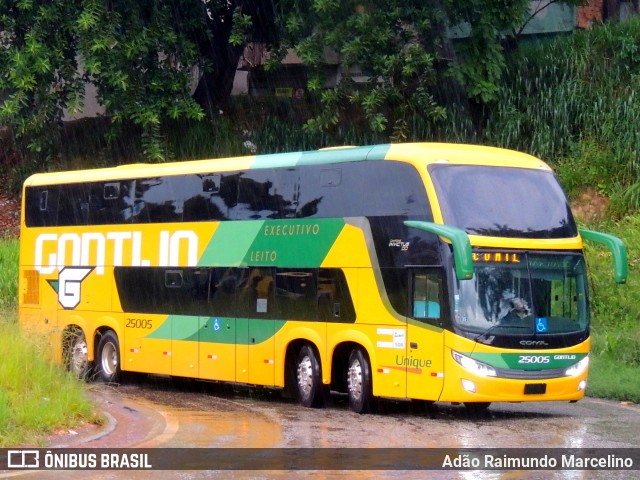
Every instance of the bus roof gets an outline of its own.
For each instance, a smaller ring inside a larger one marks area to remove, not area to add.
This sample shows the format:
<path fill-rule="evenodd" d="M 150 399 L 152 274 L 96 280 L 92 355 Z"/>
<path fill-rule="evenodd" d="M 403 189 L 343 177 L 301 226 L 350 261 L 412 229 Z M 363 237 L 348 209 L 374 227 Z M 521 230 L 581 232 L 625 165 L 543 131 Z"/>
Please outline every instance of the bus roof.
<path fill-rule="evenodd" d="M 551 169 L 542 160 L 527 154 L 502 148 L 461 144 L 433 143 L 406 143 L 351 147 L 336 147 L 313 151 L 282 153 L 226 158 L 163 163 L 138 163 L 106 168 L 34 174 L 25 181 L 25 186 L 77 183 L 90 181 L 115 180 L 130 178 L 144 178 L 159 176 L 218 172 L 281 167 L 293 167 L 305 165 L 331 164 L 347 162 L 393 160 L 411 163 L 417 166 L 435 163 L 468 164 L 543 169 Z"/>

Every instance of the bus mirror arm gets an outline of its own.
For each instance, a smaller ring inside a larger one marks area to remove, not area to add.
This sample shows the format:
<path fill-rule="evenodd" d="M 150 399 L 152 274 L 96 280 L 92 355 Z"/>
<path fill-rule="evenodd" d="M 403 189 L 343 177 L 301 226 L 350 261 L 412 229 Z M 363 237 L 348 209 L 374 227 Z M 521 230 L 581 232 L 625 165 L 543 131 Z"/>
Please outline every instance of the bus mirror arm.
<path fill-rule="evenodd" d="M 467 280 L 473 278 L 473 265 L 472 252 L 469 238 L 466 232 L 459 228 L 430 222 L 418 221 L 403 221 L 407 227 L 414 228 L 436 234 L 450 241 L 453 247 L 456 276 L 459 280 Z"/>
<path fill-rule="evenodd" d="M 616 282 L 621 284 L 626 282 L 628 270 L 627 253 L 625 246 L 621 239 L 612 235 L 586 229 L 579 229 L 579 232 L 583 239 L 603 244 L 608 247 L 612 254 L 614 265 L 614 277 Z"/>

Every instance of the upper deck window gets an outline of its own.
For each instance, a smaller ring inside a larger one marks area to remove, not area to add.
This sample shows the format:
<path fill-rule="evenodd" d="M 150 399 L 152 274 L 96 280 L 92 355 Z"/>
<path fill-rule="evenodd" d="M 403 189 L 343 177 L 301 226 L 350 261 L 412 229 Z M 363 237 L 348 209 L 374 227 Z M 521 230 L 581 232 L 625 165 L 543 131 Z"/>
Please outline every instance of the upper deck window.
<path fill-rule="evenodd" d="M 443 217 L 444 223 L 464 229 L 468 234 L 514 238 L 569 238 L 577 236 L 577 229 L 565 195 L 552 172 L 544 170 L 486 166 L 456 165 L 430 165 L 429 170 L 434 182 Z"/>

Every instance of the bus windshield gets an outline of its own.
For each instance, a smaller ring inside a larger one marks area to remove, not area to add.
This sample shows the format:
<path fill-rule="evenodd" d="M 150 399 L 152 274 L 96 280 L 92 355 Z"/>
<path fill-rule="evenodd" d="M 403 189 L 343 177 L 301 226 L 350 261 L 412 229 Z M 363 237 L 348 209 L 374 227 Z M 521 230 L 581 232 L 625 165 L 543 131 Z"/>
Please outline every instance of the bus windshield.
<path fill-rule="evenodd" d="M 577 228 L 564 193 L 551 171 L 521 168 L 469 165 L 452 165 L 438 164 L 430 166 L 429 170 L 434 181 L 445 224 L 461 228 L 469 234 L 511 238 L 569 238 L 578 236 Z"/>
<path fill-rule="evenodd" d="M 475 337 L 485 334 L 490 330 L 494 335 L 563 334 L 584 331 L 589 325 L 586 270 L 583 256 L 579 254 L 547 254 L 516 252 L 474 251 L 474 279 L 456 282 L 454 296 L 454 323 L 457 329 Z"/>

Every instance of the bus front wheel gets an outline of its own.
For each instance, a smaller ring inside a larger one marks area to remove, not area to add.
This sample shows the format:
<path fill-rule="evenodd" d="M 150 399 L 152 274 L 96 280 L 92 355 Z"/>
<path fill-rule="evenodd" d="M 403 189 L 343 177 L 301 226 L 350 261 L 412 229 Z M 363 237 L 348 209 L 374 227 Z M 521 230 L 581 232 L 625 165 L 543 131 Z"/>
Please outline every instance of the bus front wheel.
<path fill-rule="evenodd" d="M 347 375 L 347 380 L 349 404 L 351 410 L 357 413 L 367 413 L 373 410 L 372 383 L 371 368 L 367 357 L 361 348 L 355 348 L 351 353 L 349 357 Z"/>
<path fill-rule="evenodd" d="M 97 365 L 98 369 L 98 375 L 103 382 L 110 383 L 117 383 L 120 375 L 120 360 L 119 343 L 117 337 L 113 331 L 107 331 L 102 336 L 98 345 Z"/>
<path fill-rule="evenodd" d="M 323 400 L 323 387 L 321 377 L 321 367 L 314 349 L 309 345 L 304 345 L 300 350 L 297 360 L 297 369 L 296 373 L 297 387 L 297 396 L 300 404 L 306 407 L 317 408 L 322 406 Z"/>
<path fill-rule="evenodd" d="M 90 375 L 92 366 L 88 359 L 88 349 L 85 335 L 81 329 L 74 329 L 66 332 L 64 336 L 63 345 L 63 358 L 66 369 L 71 372 L 80 379 L 87 379 Z"/>

